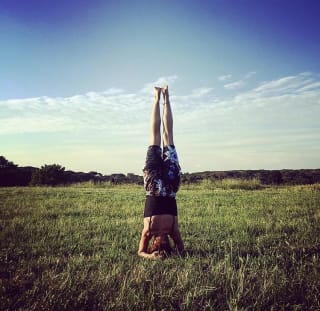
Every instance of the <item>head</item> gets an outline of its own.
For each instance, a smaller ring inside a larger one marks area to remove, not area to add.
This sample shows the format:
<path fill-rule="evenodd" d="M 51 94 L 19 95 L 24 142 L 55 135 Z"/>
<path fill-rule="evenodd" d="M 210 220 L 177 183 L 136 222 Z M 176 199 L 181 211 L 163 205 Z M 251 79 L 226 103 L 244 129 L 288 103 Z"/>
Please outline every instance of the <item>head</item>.
<path fill-rule="evenodd" d="M 158 251 L 160 254 L 161 255 L 165 257 L 170 255 L 172 251 L 172 250 L 168 236 L 169 235 L 157 235 L 159 236 L 155 236 L 152 244 L 149 249 L 149 253 L 153 253 L 154 251 Z"/>

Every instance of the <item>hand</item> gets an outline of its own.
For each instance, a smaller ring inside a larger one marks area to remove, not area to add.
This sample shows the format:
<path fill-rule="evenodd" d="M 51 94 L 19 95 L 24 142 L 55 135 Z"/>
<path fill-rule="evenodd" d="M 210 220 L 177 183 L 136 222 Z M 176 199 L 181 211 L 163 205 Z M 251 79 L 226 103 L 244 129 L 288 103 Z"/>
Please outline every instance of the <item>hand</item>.
<path fill-rule="evenodd" d="M 158 252 L 160 251 L 154 251 L 153 253 L 149 254 L 149 258 L 155 260 L 163 259 L 164 258 L 162 254 L 160 253 Z"/>

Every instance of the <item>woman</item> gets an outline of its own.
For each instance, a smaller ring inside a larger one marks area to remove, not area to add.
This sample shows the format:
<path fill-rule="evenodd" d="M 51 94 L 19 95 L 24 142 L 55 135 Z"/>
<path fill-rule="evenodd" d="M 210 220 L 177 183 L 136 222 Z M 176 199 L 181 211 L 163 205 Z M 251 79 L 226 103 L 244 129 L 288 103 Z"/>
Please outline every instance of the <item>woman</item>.
<path fill-rule="evenodd" d="M 184 247 L 178 226 L 177 207 L 175 196 L 179 186 L 181 172 L 176 151 L 173 140 L 173 119 L 170 104 L 168 86 L 162 88 L 154 87 L 154 102 L 151 117 L 151 143 L 148 149 L 144 171 L 144 184 L 146 192 L 146 197 L 144 213 L 144 226 L 139 245 L 138 255 L 150 259 L 160 259 L 171 254 L 172 250 L 170 243 L 169 236 L 172 238 L 179 253 L 183 253 Z M 160 102 L 161 92 L 164 98 L 163 123 L 163 151 L 161 148 L 161 137 L 160 128 L 161 124 L 160 107 Z M 153 236 L 153 243 L 149 249 L 149 243 Z"/>

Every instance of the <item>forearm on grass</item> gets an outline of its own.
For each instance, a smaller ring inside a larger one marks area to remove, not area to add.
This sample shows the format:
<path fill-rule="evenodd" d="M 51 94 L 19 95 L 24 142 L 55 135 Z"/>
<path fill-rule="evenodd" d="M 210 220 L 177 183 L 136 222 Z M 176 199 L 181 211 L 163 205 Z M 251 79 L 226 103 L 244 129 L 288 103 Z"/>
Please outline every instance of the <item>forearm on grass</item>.
<path fill-rule="evenodd" d="M 182 253 L 184 250 L 184 245 L 179 229 L 173 232 L 171 236 L 179 253 Z"/>
<path fill-rule="evenodd" d="M 141 236 L 141 238 L 139 244 L 138 255 L 145 258 L 150 258 L 150 255 L 152 255 L 147 252 L 149 242 L 151 238 L 151 236 L 148 230 L 143 230 Z"/>

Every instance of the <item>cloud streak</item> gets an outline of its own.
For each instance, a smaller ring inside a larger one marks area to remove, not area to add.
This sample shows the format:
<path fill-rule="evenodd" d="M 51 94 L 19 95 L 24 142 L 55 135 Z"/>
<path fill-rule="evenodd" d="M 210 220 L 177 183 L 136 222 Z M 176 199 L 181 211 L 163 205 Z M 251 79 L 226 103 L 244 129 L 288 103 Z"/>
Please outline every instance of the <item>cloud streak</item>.
<path fill-rule="evenodd" d="M 43 97 L 15 100 L 0 101 L 0 108 L 2 112 L 0 119 L 2 125 L 0 130 L 0 134 L 17 133 L 44 132 L 71 131 L 77 129 L 104 129 L 108 128 L 112 130 L 125 128 L 129 117 L 131 121 L 135 120 L 136 112 L 139 113 L 146 107 L 147 101 L 143 96 L 138 96 L 135 94 L 127 94 L 112 89 L 102 93 L 91 92 L 86 94 L 63 98 L 53 98 Z"/>
<path fill-rule="evenodd" d="M 218 78 L 219 81 L 223 81 L 223 82 L 228 80 L 232 78 L 232 75 L 231 74 L 228 74 L 220 76 Z"/>
<path fill-rule="evenodd" d="M 15 99 L 0 101 L 1 114 L 0 119 L 1 123 L 0 134 L 31 132 L 67 131 L 76 129 L 97 128 L 102 129 L 106 128 L 117 129 L 129 124 L 134 125 L 146 121 L 140 116 L 151 110 L 152 97 L 140 92 L 131 94 L 119 89 L 111 89 L 104 92 L 90 92 L 85 94 L 62 98 L 41 97 L 24 99 Z M 298 112 L 308 114 L 311 108 L 316 111 L 320 99 L 320 82 L 315 76 L 302 73 L 295 76 L 283 77 L 275 80 L 263 82 L 248 91 L 238 93 L 232 97 L 222 98 L 215 97 L 214 88 L 194 88 L 189 94 L 177 95 L 172 96 L 173 108 L 178 111 L 180 121 L 191 112 L 196 116 L 199 115 L 204 121 L 213 116 L 227 117 L 237 111 L 238 121 L 241 113 L 254 113 L 250 116 L 259 115 L 269 107 L 268 113 L 273 117 L 281 112 L 286 113 L 289 117 Z M 147 84 L 141 89 L 146 91 L 148 86 L 152 87 L 156 82 L 164 81 L 165 77 Z M 175 82 L 178 76 L 171 76 L 165 80 Z M 287 110 L 288 106 L 292 110 Z"/>
<path fill-rule="evenodd" d="M 243 87 L 245 85 L 246 85 L 248 79 L 250 79 L 254 74 L 255 76 L 256 72 L 249 72 L 241 79 L 240 80 L 225 84 L 224 87 L 225 89 L 230 90 L 234 90 Z M 224 81 L 226 80 L 222 80 L 220 81 Z"/>
<path fill-rule="evenodd" d="M 103 129 L 120 130 L 129 126 L 135 128 L 144 123 L 148 119 L 152 103 L 152 96 L 140 92 L 131 94 L 119 89 L 111 89 L 104 92 L 90 92 L 85 94 L 62 98 L 41 97 L 24 99 L 15 99 L 0 101 L 1 114 L 0 119 L 1 123 L 0 134 L 38 132 L 46 132 L 69 131 L 85 129 Z M 196 123 L 212 123 L 209 119 L 214 118 L 216 123 L 220 124 L 233 118 L 238 123 L 243 119 L 250 119 L 249 123 L 253 123 L 255 119 L 268 119 L 279 120 L 281 116 L 286 115 L 287 122 L 296 122 L 295 116 L 308 116 L 308 124 L 314 123 L 315 118 L 310 113 L 315 113 L 319 110 L 318 106 L 320 98 L 320 83 L 314 75 L 302 73 L 295 76 L 283 77 L 275 80 L 263 82 L 248 91 L 238 93 L 232 97 L 224 98 L 215 97 L 214 88 L 194 88 L 189 94 L 177 95 L 172 96 L 173 108 L 178 114 L 177 118 L 182 124 L 184 119 Z M 146 91 L 148 86 L 152 87 L 156 82 L 165 81 L 175 82 L 178 76 L 170 76 L 168 79 L 162 78 L 145 85 L 142 89 Z"/>

